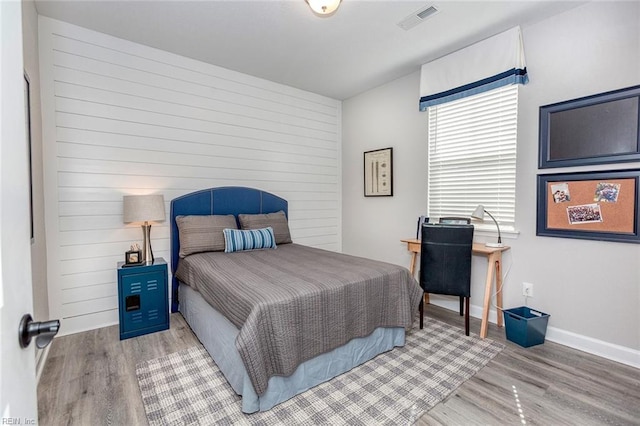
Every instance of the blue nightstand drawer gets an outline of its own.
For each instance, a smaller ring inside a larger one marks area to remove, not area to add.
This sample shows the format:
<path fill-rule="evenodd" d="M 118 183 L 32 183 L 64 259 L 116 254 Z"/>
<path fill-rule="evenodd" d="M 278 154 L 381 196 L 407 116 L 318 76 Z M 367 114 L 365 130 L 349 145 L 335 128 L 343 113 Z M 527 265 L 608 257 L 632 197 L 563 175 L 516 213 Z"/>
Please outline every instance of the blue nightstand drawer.
<path fill-rule="evenodd" d="M 119 264 L 118 274 L 119 300 L 120 340 L 162 330 L 169 329 L 168 298 L 167 269 L 166 262 L 161 258 L 155 260 L 154 264 L 134 267 L 123 267 Z"/>

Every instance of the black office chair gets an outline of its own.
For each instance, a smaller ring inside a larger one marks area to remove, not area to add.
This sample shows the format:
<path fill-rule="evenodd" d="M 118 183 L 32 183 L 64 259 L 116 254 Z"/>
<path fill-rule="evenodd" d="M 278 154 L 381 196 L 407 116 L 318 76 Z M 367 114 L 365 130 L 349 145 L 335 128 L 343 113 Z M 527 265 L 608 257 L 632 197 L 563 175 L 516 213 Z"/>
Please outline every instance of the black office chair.
<path fill-rule="evenodd" d="M 424 292 L 460 296 L 460 315 L 463 316 L 463 301 L 466 302 L 464 311 L 465 319 L 465 334 L 469 336 L 469 309 L 471 274 L 471 262 L 474 226 L 470 225 L 424 224 L 422 230 L 420 269 L 420 284 Z M 423 329 L 424 297 L 420 304 L 420 328 Z"/>
<path fill-rule="evenodd" d="M 471 224 L 471 217 L 446 216 L 444 217 L 440 217 L 438 223 L 441 224 Z M 463 297 L 460 297 L 460 306 L 459 308 L 461 317 L 463 315 L 464 309 L 463 307 L 464 299 Z"/>

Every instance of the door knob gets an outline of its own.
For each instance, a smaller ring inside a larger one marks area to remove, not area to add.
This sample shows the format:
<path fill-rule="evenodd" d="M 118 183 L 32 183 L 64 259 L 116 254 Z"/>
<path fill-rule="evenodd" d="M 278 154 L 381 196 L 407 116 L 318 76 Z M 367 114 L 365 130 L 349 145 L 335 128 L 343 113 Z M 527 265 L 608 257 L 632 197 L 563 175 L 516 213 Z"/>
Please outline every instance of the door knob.
<path fill-rule="evenodd" d="M 59 330 L 60 324 L 60 320 L 54 320 L 43 322 L 34 322 L 30 314 L 25 314 L 20 321 L 19 330 L 19 343 L 22 348 L 26 348 L 30 343 L 32 338 L 36 336 L 36 346 L 40 349 L 45 348 L 52 340 Z"/>

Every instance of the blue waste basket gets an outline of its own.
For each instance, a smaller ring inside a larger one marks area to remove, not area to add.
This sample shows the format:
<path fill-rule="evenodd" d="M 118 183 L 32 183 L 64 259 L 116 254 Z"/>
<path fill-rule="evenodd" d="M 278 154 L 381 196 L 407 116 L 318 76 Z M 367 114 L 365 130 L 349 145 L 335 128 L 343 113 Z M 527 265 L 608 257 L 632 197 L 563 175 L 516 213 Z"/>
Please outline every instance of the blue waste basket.
<path fill-rule="evenodd" d="M 524 347 L 528 347 L 544 343 L 548 321 L 550 315 L 524 306 L 503 310 L 505 324 L 506 336 L 508 340 Z"/>

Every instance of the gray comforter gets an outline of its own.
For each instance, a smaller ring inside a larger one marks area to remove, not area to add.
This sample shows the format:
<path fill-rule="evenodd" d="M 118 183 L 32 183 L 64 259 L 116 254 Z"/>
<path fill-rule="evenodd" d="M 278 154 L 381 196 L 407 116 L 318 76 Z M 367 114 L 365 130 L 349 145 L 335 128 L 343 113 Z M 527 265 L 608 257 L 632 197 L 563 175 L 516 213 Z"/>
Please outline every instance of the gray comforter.
<path fill-rule="evenodd" d="M 180 260 L 176 275 L 179 280 L 200 291 L 205 300 L 229 319 L 240 331 L 236 341 L 236 345 L 257 394 L 263 394 L 272 375 L 291 375 L 300 363 L 344 344 L 354 338 L 367 336 L 377 327 L 410 327 L 423 293 L 416 281 L 404 267 L 294 244 L 285 244 L 275 249 L 233 253 L 213 252 L 194 254 Z"/>

